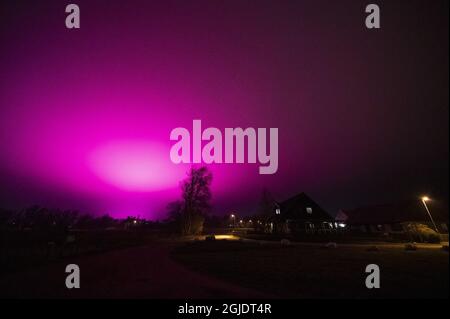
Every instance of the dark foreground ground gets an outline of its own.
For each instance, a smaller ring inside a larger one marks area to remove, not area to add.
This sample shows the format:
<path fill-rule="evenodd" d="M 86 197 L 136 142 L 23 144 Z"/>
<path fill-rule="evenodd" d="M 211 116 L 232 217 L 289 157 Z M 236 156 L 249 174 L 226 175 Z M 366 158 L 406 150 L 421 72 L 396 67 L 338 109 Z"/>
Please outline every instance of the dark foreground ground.
<path fill-rule="evenodd" d="M 324 249 L 319 245 L 300 245 L 284 247 L 278 244 L 231 241 L 203 242 L 190 243 L 154 243 L 140 247 L 129 248 L 98 254 L 66 258 L 56 262 L 31 269 L 0 274 L 0 297 L 7 298 L 274 298 L 333 298 L 348 297 L 352 298 L 393 297 L 397 298 L 418 297 L 429 297 L 448 298 L 449 283 L 448 272 L 448 253 L 437 248 L 421 248 L 417 251 L 404 251 L 402 246 L 380 246 L 381 250 L 377 252 L 366 251 L 367 246 L 340 246 L 336 249 Z M 365 287 L 365 266 L 371 263 L 379 264 L 381 271 L 381 289 L 371 291 Z M 78 264 L 81 270 L 81 288 L 69 290 L 65 286 L 65 266 L 70 263 Z"/>
<path fill-rule="evenodd" d="M 335 249 L 325 249 L 320 245 L 302 245 L 283 247 L 278 244 L 243 243 L 235 240 L 235 242 L 200 242 L 180 247 L 175 251 L 174 258 L 191 269 L 216 278 L 283 298 L 449 298 L 449 261 L 448 252 L 441 250 L 439 245 L 423 245 L 416 251 L 404 251 L 404 245 L 379 245 L 379 251 L 367 251 L 369 245 L 354 245 L 340 246 Z M 365 285 L 366 274 L 365 269 L 368 264 L 378 264 L 381 272 L 381 289 L 367 289 Z"/>
<path fill-rule="evenodd" d="M 173 244 L 153 243 L 145 246 L 129 248 L 102 253 L 75 257 L 69 257 L 54 263 L 39 266 L 32 269 L 10 272 L 0 275 L 0 298 L 156 298 L 160 299 L 171 298 L 177 299 L 188 298 L 243 298 L 248 297 L 263 298 L 268 295 L 253 290 L 222 282 L 216 279 L 193 272 L 180 265 L 171 259 L 169 255 L 173 248 Z M 65 285 L 66 274 L 65 269 L 67 264 L 77 264 L 80 269 L 80 289 L 67 289 Z"/>

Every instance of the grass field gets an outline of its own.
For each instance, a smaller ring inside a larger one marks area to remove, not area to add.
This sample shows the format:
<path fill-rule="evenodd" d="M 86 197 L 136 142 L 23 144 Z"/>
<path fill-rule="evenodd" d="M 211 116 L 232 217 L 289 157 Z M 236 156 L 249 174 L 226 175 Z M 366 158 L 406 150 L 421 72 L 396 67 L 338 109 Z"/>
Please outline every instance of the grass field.
<path fill-rule="evenodd" d="M 184 245 L 174 250 L 171 257 L 188 268 L 207 275 L 248 288 L 255 289 L 275 297 L 286 298 L 448 298 L 449 286 L 449 253 L 438 249 L 420 249 L 416 251 L 405 251 L 402 247 L 380 246 L 380 251 L 368 251 L 366 246 L 340 246 L 335 249 L 324 249 L 320 245 L 283 247 L 276 244 L 245 243 L 238 241 L 224 241 L 206 242 L 202 241 Z M 372 263 L 380 266 L 381 276 L 381 289 L 367 289 L 365 285 L 365 267 Z"/>

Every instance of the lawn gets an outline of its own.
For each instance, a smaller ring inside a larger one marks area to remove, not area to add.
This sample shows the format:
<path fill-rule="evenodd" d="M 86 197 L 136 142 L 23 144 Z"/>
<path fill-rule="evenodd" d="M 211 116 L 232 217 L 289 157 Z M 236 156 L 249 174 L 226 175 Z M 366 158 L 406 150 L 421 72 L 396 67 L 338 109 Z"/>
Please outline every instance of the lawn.
<path fill-rule="evenodd" d="M 320 245 L 310 246 L 283 246 L 276 244 L 245 243 L 238 241 L 221 241 L 209 242 L 202 241 L 187 244 L 179 247 L 173 251 L 172 258 L 189 269 L 229 282 L 260 291 L 279 298 L 448 298 L 449 286 L 449 253 L 438 249 L 420 249 L 416 251 L 406 251 L 398 247 L 381 247 L 379 251 L 367 251 L 365 246 L 341 246 L 335 249 L 324 249 Z M 367 289 L 365 285 L 365 267 L 371 263 L 378 264 L 381 272 L 381 289 Z"/>

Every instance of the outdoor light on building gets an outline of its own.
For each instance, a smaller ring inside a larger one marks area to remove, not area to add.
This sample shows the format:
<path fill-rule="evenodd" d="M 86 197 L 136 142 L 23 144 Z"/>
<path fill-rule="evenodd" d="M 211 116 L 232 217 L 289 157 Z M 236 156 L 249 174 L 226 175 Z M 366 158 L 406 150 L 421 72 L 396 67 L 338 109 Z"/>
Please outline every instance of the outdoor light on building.
<path fill-rule="evenodd" d="M 220 240 L 235 240 L 239 238 L 233 235 L 215 235 L 215 239 Z"/>
<path fill-rule="evenodd" d="M 438 229 L 436 225 L 429 209 L 426 203 L 428 201 L 430 201 L 430 198 L 426 196 L 423 196 L 421 199 L 424 206 L 428 214 L 433 225 L 436 232 L 439 233 Z"/>
<path fill-rule="evenodd" d="M 345 228 L 346 226 L 347 225 L 343 223 L 339 223 L 338 226 L 342 228 Z"/>

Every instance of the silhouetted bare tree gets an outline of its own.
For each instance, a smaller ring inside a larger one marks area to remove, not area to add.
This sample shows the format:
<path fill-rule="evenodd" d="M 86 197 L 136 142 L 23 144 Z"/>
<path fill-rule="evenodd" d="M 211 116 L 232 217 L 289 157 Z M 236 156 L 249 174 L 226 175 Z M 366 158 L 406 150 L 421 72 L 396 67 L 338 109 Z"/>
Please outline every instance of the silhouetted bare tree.
<path fill-rule="evenodd" d="M 212 174 L 205 166 L 200 168 L 191 168 L 186 179 L 181 183 L 182 195 L 182 200 L 168 204 L 169 213 L 169 217 L 179 220 L 182 234 L 187 235 L 196 234 L 201 232 L 203 228 L 204 218 L 210 209 L 211 193 L 210 187 L 212 180 Z"/>
<path fill-rule="evenodd" d="M 262 191 L 262 194 L 258 209 L 258 215 L 263 216 L 263 217 L 270 216 L 273 212 L 275 201 L 268 189 L 264 188 Z"/>

